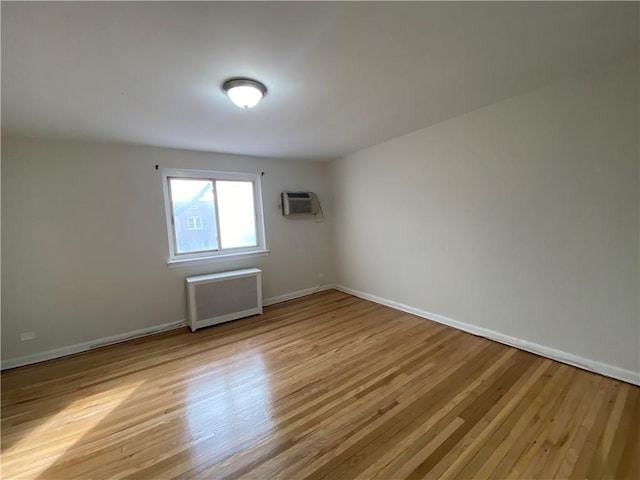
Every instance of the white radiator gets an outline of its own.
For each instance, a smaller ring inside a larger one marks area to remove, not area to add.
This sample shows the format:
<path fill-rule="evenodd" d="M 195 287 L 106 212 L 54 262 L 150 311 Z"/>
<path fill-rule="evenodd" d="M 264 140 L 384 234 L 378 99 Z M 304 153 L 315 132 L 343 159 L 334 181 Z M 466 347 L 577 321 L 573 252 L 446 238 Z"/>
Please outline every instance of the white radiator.
<path fill-rule="evenodd" d="M 261 279 L 261 270 L 256 268 L 187 277 L 186 282 L 189 325 L 192 331 L 209 326 L 257 314 L 263 314 Z"/>

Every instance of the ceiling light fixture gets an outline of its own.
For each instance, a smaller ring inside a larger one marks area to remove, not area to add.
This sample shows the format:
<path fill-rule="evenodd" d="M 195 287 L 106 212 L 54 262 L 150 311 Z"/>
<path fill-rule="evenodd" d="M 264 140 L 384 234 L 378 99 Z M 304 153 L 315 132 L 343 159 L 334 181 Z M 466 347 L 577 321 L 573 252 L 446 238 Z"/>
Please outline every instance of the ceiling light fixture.
<path fill-rule="evenodd" d="M 233 103 L 242 108 L 252 108 L 260 101 L 267 92 L 266 87 L 258 81 L 246 78 L 233 78 L 224 82 L 221 89 L 226 93 Z"/>

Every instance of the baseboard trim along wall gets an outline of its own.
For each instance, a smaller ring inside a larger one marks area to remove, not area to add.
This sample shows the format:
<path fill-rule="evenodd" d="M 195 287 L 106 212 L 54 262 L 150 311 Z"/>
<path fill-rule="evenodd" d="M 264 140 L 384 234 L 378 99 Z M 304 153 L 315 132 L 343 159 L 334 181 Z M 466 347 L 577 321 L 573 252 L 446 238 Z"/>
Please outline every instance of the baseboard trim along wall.
<path fill-rule="evenodd" d="M 2 370 L 24 366 L 66 356 L 79 353 L 104 346 L 110 345 L 171 330 L 186 326 L 186 320 L 179 320 L 179 321 L 167 323 L 146 328 L 89 341 L 47 351 L 6 360 L 2 361 L 1 366 Z"/>
<path fill-rule="evenodd" d="M 339 285 L 334 285 L 335 289 L 351 295 L 399 310 L 479 336 L 567 364 L 589 371 L 636 385 L 640 385 L 640 372 L 636 372 L 582 357 L 549 347 L 513 337 L 494 331 L 455 320 L 447 317 L 422 310 L 397 302 Z"/>
<path fill-rule="evenodd" d="M 640 372 L 636 372 L 582 357 L 549 347 L 513 337 L 452 319 L 441 315 L 425 311 L 394 301 L 339 285 L 326 284 L 264 299 L 263 305 L 267 306 L 295 299 L 330 289 L 335 289 L 351 295 L 399 310 L 479 336 L 589 371 L 640 386 Z M 188 323 L 185 319 L 178 321 L 155 326 L 43 352 L 2 361 L 1 366 L 2 370 L 24 366 L 87 351 L 92 349 L 183 327 Z"/>
<path fill-rule="evenodd" d="M 2 361 L 0 368 L 2 370 L 19 367 L 42 362 L 87 351 L 93 349 L 163 332 L 183 327 L 187 325 L 187 320 L 181 320 L 164 324 L 102 338 L 47 351 L 6 360 Z M 322 291 L 334 288 L 332 284 L 328 284 L 297 291 L 274 297 L 267 298 L 263 300 L 263 305 L 267 306 L 298 298 Z"/>
<path fill-rule="evenodd" d="M 327 284 L 318 286 L 293 292 L 275 297 L 271 297 L 263 300 L 263 305 L 267 306 L 291 300 L 309 295 L 323 291 L 329 290 L 334 288 L 334 285 L 330 284 Z"/>

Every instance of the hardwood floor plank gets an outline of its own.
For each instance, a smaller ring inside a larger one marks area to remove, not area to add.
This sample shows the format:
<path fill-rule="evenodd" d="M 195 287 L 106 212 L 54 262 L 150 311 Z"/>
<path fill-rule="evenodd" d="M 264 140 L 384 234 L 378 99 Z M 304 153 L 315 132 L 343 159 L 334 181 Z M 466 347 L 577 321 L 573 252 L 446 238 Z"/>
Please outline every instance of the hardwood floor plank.
<path fill-rule="evenodd" d="M 546 444 L 545 439 L 553 425 L 555 421 L 555 415 L 565 401 L 572 382 L 576 373 L 575 370 L 564 365 L 559 368 L 558 377 L 562 372 L 564 381 L 561 382 L 556 389 L 554 397 L 547 400 L 548 404 L 539 410 L 539 422 L 530 424 L 529 429 L 533 434 L 528 444 L 523 452 L 513 465 L 512 469 L 507 478 L 538 478 L 540 474 L 541 469 L 548 460 L 547 458 L 549 449 Z"/>
<path fill-rule="evenodd" d="M 610 417 L 615 400 L 621 386 L 620 382 L 615 382 L 608 386 L 603 403 L 606 407 L 599 410 L 596 415 L 592 423 L 578 457 L 569 478 L 574 479 L 581 478 L 585 478 L 588 470 L 592 462 L 597 462 L 601 461 L 601 457 L 605 455 L 603 437 L 608 419 Z"/>
<path fill-rule="evenodd" d="M 580 455 L 589 433 L 598 414 L 602 410 L 607 408 L 605 403 L 607 394 L 612 390 L 614 382 L 605 380 L 600 382 L 597 389 L 592 392 L 592 401 L 587 413 L 574 432 L 574 437 L 569 448 L 566 453 L 554 478 L 569 478 Z"/>
<path fill-rule="evenodd" d="M 430 417 L 422 424 L 412 432 L 402 438 L 358 477 L 365 479 L 374 477 L 383 478 L 404 478 L 426 460 L 440 444 L 454 432 L 464 421 L 456 415 L 476 398 L 475 392 L 481 383 L 492 377 L 497 371 L 502 371 L 509 366 L 515 351 L 511 350 L 500 355 L 493 364 L 484 371 L 482 376 L 467 387 L 435 414 Z M 456 428 L 451 429 L 454 424 Z"/>
<path fill-rule="evenodd" d="M 523 375 L 535 361 L 535 357 L 519 352 L 521 358 L 499 377 L 495 378 L 491 384 L 487 385 L 482 393 L 473 400 L 459 415 L 466 422 L 458 429 L 435 450 L 432 455 L 423 461 L 407 478 L 412 479 L 423 478 L 460 442 L 464 439 L 478 422 L 496 406 L 513 385 L 521 379 Z M 508 411 L 508 405 L 494 420 L 499 421 L 503 413 Z M 446 478 L 454 467 L 452 466 L 442 477 Z M 480 442 L 478 441 L 470 445 L 468 451 Z M 465 465 L 463 461 L 458 465 Z"/>
<path fill-rule="evenodd" d="M 438 477 L 449 478 L 468 476 L 478 476 L 477 470 L 484 464 L 489 456 L 496 451 L 499 445 L 511 445 L 504 440 L 516 419 L 527 418 L 521 415 L 535 399 L 537 394 L 548 385 L 543 375 L 548 372 L 552 364 L 548 361 L 540 361 L 532 364 L 527 374 L 522 376 L 518 383 L 514 385 L 510 396 L 504 398 L 505 402 L 496 404 L 486 416 L 487 418 L 477 422 L 469 432 L 464 441 L 460 442 L 461 450 L 457 453 L 453 448 L 447 455 L 456 452 L 452 462 L 439 462 L 439 467 L 446 467 L 446 469 L 434 472 Z"/>
<path fill-rule="evenodd" d="M 629 391 L 628 385 L 621 385 L 614 402 L 607 422 L 604 429 L 601 440 L 597 446 L 595 455 L 592 457 L 586 477 L 590 479 L 598 479 L 603 478 L 606 464 L 610 461 L 609 456 L 615 434 L 618 429 L 620 420 Z"/>
<path fill-rule="evenodd" d="M 306 411 L 298 412 L 292 417 L 284 418 L 276 427 L 281 434 L 276 437 L 268 438 L 268 444 L 265 448 L 269 451 L 280 451 L 281 447 L 272 445 L 282 443 L 284 434 L 291 430 L 286 428 L 293 423 L 292 427 L 298 427 L 301 422 L 295 423 L 299 419 L 303 421 L 302 428 L 303 433 L 307 423 L 315 424 L 314 416 L 320 413 L 324 413 L 322 409 L 318 410 L 314 405 L 304 405 Z M 346 383 L 343 387 L 343 392 L 337 392 L 330 390 L 322 393 L 330 397 L 321 398 L 325 404 L 334 400 L 346 391 L 350 393 L 353 388 L 353 384 Z M 201 461 L 199 466 L 190 473 L 194 474 L 198 473 L 209 464 L 214 463 L 219 460 L 212 458 L 205 461 Z M 234 457 L 230 460 L 237 468 L 238 459 Z M 292 434 L 299 435 L 301 431 L 294 430 Z M 219 471 L 215 473 L 218 477 L 223 474 Z M 257 459 L 253 459 L 253 463 L 260 463 Z M 289 446 L 291 442 L 285 441 L 285 445 Z M 252 452 L 251 457 L 256 457 Z M 441 343 L 437 341 L 436 345 Z M 358 380 L 357 377 L 352 380 Z"/>
<path fill-rule="evenodd" d="M 623 451 L 616 470 L 615 478 L 626 479 L 638 478 L 638 474 L 640 471 L 640 428 L 637 427 L 640 425 L 640 392 L 637 388 L 632 388 L 632 393 L 630 396 L 630 402 L 629 406 L 631 410 L 629 425 L 629 431 L 626 438 L 621 437 L 619 442 L 624 442 L 620 447 Z"/>
<path fill-rule="evenodd" d="M 265 308 L 264 314 L 193 332 L 181 329 L 5 372 L 1 376 L 1 475 L 8 479 L 161 479 L 178 478 L 326 479 L 509 478 L 640 478 L 640 389 L 335 291 L 327 291 Z"/>
<path fill-rule="evenodd" d="M 391 385 L 387 391 L 377 391 L 375 395 L 364 397 L 357 397 L 350 388 L 331 396 L 331 400 L 338 400 L 342 398 L 341 402 L 335 405 L 336 413 L 341 409 L 348 407 L 341 416 L 335 419 L 333 415 L 328 416 L 325 422 L 318 422 L 314 420 L 303 425 L 303 430 L 294 432 L 295 435 L 299 435 L 311 429 L 313 434 L 307 439 L 307 445 L 302 450 L 299 445 L 292 447 L 292 451 L 287 453 L 289 457 L 296 454 L 306 462 L 311 459 L 315 460 L 327 453 L 332 455 L 336 454 L 336 448 L 333 444 L 328 451 L 322 443 L 323 430 L 319 427 L 327 427 L 326 422 L 336 422 L 340 425 L 345 424 L 355 425 L 359 424 L 358 419 L 371 403 L 374 413 L 378 412 L 384 414 L 373 421 L 364 422 L 363 427 L 371 428 L 381 421 L 385 420 L 400 408 L 381 409 L 376 405 L 382 402 L 391 402 L 394 406 L 400 404 L 396 395 L 409 387 L 408 383 L 415 380 L 419 381 L 424 373 L 432 375 L 433 364 L 426 364 L 417 372 L 420 376 L 402 379 L 402 383 Z M 353 428 L 349 430 L 333 431 L 332 440 L 343 448 L 349 445 L 362 433 L 358 430 Z M 271 477 L 275 473 L 267 470 L 272 466 L 278 471 L 283 460 L 282 457 L 274 456 L 265 460 L 270 464 L 253 473 L 257 476 L 260 472 L 265 477 Z M 444 350 L 440 350 L 438 354 L 446 357 L 455 356 L 454 349 L 461 344 L 456 341 L 450 341 Z M 297 465 L 296 472 L 300 472 L 303 467 Z M 216 475 L 220 474 L 219 469 L 214 471 Z M 290 457 L 286 464 L 291 465 Z M 432 347 L 438 347 L 435 343 Z M 431 359 L 437 359 L 436 355 Z M 356 431 L 356 436 L 352 433 Z M 229 459 L 234 464 L 233 459 Z"/>
<path fill-rule="evenodd" d="M 615 478 L 615 476 L 625 445 L 634 441 L 628 437 L 633 431 L 633 418 L 634 412 L 638 407 L 638 390 L 630 387 L 629 385 L 624 385 L 627 394 L 624 407 L 618 419 L 618 423 L 608 451 L 608 455 L 601 471 L 600 478 Z M 635 456 L 640 456 L 640 443 L 639 445 Z"/>
<path fill-rule="evenodd" d="M 548 454 L 540 465 L 541 469 L 537 476 L 541 478 L 553 478 L 557 471 L 577 431 L 577 427 L 585 416 L 592 401 L 585 393 L 593 390 L 601 380 L 600 376 L 577 370 L 565 400 L 555 414 L 554 420 L 547 433 L 545 440 L 545 448 L 549 450 Z"/>

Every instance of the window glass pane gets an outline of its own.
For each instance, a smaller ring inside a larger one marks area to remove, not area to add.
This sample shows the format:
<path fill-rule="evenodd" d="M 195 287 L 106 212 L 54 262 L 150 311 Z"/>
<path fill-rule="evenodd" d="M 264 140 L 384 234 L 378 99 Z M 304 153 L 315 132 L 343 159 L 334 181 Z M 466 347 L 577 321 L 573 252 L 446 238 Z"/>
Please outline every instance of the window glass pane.
<path fill-rule="evenodd" d="M 218 208 L 220 227 L 221 245 L 223 249 L 256 246 L 257 242 L 253 181 L 223 181 L 216 181 Z"/>
<path fill-rule="evenodd" d="M 176 254 L 212 250 L 217 250 L 218 246 L 212 181 L 208 180 L 169 178 L 169 183 L 171 192 L 172 210 L 175 232 Z"/>

